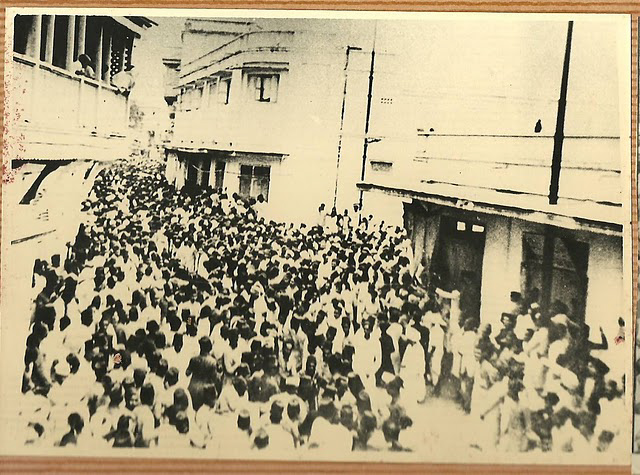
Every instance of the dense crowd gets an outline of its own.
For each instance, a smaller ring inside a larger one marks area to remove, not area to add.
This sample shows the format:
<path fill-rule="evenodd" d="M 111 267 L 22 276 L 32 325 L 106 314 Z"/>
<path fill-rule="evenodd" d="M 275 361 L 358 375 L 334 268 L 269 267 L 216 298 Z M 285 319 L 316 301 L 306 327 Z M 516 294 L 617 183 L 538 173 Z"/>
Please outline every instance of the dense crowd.
<path fill-rule="evenodd" d="M 428 442 L 425 434 L 448 422 L 441 419 L 425 420 L 423 409 L 436 399 L 448 397 L 468 415 L 469 427 L 460 428 L 479 450 L 532 451 L 606 451 L 619 436 L 623 383 L 610 379 L 607 366 L 591 352 L 608 347 L 604 333 L 600 344 L 589 342 L 589 328 L 559 302 L 542 310 L 535 294 L 513 297 L 514 306 L 503 314 L 499 328 L 481 324 L 477 310 L 465 297 L 413 262 L 411 243 L 403 229 L 320 206 L 316 224 L 294 225 L 265 220 L 261 212 L 263 200 L 246 199 L 209 188 L 176 190 L 163 176 L 161 164 L 121 161 L 103 169 L 83 207 L 86 217 L 67 255 L 36 261 L 32 278 L 34 302 L 26 348 L 21 411 L 25 443 L 32 445 L 194 448 L 213 450 L 330 450 L 334 453 L 366 450 L 421 451 Z"/>

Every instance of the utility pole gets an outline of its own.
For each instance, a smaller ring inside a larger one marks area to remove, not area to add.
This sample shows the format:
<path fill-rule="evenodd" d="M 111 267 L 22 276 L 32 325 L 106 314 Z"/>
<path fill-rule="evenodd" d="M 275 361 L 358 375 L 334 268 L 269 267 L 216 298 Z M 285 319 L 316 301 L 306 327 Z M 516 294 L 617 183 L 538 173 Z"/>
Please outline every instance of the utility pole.
<path fill-rule="evenodd" d="M 349 60 L 351 51 L 361 51 L 363 48 L 351 46 L 347 46 L 346 51 L 346 56 L 344 70 L 344 82 L 342 102 L 341 110 L 339 138 L 337 150 L 336 173 L 334 191 L 333 207 L 335 208 L 337 204 L 338 187 L 340 162 L 342 151 L 342 147 L 344 123 L 344 119 L 346 107 L 346 103 L 348 79 L 348 74 Z"/>
<path fill-rule="evenodd" d="M 573 21 L 569 21 L 568 24 L 567 36 L 561 85 L 560 96 L 558 103 L 558 109 L 552 161 L 551 174 L 551 178 L 549 194 L 549 205 L 556 205 L 558 200 L 559 184 L 564 136 L 564 127 L 566 110 L 569 69 L 572 39 Z"/>
<path fill-rule="evenodd" d="M 364 136 L 364 140 L 362 162 L 360 182 L 364 181 L 365 177 L 367 158 L 369 139 L 368 135 L 370 126 L 370 121 L 372 101 L 372 97 L 374 80 L 375 52 L 377 29 L 377 19 L 374 24 L 373 42 L 372 47 L 368 89 Z M 358 213 L 359 217 L 359 221 L 361 221 L 361 217 L 363 201 L 363 190 L 360 189 L 359 194 Z"/>

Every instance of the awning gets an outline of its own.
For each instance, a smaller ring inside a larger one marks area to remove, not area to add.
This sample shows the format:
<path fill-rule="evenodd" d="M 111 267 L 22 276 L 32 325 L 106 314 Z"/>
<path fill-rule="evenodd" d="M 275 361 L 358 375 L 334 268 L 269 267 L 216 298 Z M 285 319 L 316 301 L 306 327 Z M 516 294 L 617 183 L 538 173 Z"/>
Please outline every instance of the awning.
<path fill-rule="evenodd" d="M 495 215 L 499 215 L 522 220 L 574 230 L 582 230 L 602 234 L 622 237 L 623 233 L 622 217 L 623 213 L 622 207 L 616 206 L 605 206 L 595 203 L 574 203 L 570 200 L 561 198 L 558 205 L 549 205 L 545 197 L 527 196 L 527 206 L 523 204 L 522 197 L 513 195 L 503 196 L 497 191 L 478 193 L 473 193 L 469 190 L 453 189 L 445 186 L 425 185 L 424 190 L 415 190 L 365 182 L 359 182 L 356 187 L 364 191 L 379 191 L 394 196 L 405 198 L 409 198 L 442 206 Z"/>

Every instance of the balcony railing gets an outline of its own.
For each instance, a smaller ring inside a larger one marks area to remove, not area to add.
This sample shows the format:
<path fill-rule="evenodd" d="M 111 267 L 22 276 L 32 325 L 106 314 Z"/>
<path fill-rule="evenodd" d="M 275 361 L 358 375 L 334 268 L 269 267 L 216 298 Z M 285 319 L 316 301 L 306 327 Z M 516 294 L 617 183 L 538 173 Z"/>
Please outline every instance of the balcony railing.
<path fill-rule="evenodd" d="M 116 89 L 104 82 L 73 74 L 69 71 L 46 63 L 39 63 L 24 55 L 13 53 L 13 58 L 10 98 L 12 102 L 12 109 L 18 116 L 18 123 L 30 129 L 34 128 L 65 133 L 78 133 L 108 137 L 122 137 L 126 135 L 128 123 L 128 100 L 123 96 L 116 93 Z"/>

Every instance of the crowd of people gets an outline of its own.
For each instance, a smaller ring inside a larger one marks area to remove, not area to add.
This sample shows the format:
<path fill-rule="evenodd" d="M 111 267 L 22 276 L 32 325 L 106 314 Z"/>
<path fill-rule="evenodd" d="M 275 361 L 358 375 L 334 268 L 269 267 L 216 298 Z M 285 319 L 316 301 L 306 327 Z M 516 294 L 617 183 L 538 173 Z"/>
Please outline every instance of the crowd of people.
<path fill-rule="evenodd" d="M 250 450 L 329 450 L 334 454 L 355 451 L 420 451 L 438 442 L 426 436 L 448 421 L 425 418 L 424 411 L 435 399 L 450 398 L 452 407 L 468 413 L 469 426 L 458 428 L 470 441 L 470 451 L 605 451 L 618 441 L 622 427 L 616 413 L 623 400 L 623 382 L 610 379 L 607 367 L 592 351 L 608 347 L 605 335 L 597 345 L 589 341 L 589 328 L 558 302 L 543 310 L 534 294 L 513 298 L 514 307 L 504 312 L 499 327 L 481 323 L 474 306 L 465 304 L 465 297 L 413 263 L 411 242 L 404 229 L 320 207 L 317 223 L 296 225 L 264 220 L 259 209 L 265 203 L 209 188 L 176 190 L 164 177 L 161 163 L 118 161 L 102 170 L 83 206 L 86 217 L 67 255 L 36 261 L 32 278 L 34 301 L 26 346 L 21 413 L 25 444 L 48 446 L 198 448 L 218 452 Z"/>

